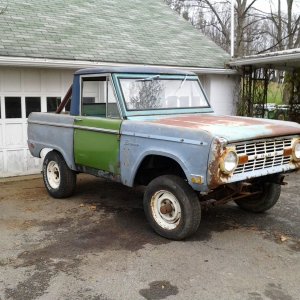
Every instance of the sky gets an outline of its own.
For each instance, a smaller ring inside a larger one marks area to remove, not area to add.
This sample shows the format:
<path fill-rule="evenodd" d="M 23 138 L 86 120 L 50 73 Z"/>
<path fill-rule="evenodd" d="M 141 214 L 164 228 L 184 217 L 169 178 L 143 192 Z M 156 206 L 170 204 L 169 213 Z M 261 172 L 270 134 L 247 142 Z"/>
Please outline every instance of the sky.
<path fill-rule="evenodd" d="M 278 0 L 257 0 L 254 6 L 256 8 L 266 12 L 270 12 L 270 2 L 275 12 L 277 10 Z M 294 12 L 296 13 L 300 13 L 300 0 L 294 0 L 293 9 Z M 281 6 L 282 10 L 286 12 L 287 9 L 286 0 L 281 0 Z M 249 1 L 248 1 L 249 3 L 251 2 Z"/>

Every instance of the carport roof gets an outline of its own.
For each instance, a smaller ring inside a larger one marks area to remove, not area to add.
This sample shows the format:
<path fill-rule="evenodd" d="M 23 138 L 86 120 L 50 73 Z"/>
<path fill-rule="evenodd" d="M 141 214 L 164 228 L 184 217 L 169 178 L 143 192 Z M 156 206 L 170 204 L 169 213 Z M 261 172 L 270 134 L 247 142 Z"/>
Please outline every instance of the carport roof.
<path fill-rule="evenodd" d="M 267 68 L 282 69 L 287 69 L 300 68 L 300 48 L 296 48 L 298 49 L 293 49 L 262 54 L 257 55 L 247 56 L 240 58 L 234 59 L 229 62 L 229 66 L 234 67 L 252 66 L 257 67 Z"/>
<path fill-rule="evenodd" d="M 0 57 L 16 57 L 50 59 L 58 59 L 74 61 L 88 61 L 112 63 L 140 64 L 165 66 L 209 68 L 223 69 L 229 58 L 228 54 L 167 6 L 163 0 L 154 0 L 150 1 L 140 0 L 93 0 L 89 1 L 33 0 L 29 1 L 17 0 L 9 0 L 7 9 L 0 16 Z"/>

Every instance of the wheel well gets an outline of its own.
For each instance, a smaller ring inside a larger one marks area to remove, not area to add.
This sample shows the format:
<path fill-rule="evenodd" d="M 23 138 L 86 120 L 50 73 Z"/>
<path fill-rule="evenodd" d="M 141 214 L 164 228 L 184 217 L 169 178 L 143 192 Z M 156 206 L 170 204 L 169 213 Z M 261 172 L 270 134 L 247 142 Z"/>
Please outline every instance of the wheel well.
<path fill-rule="evenodd" d="M 175 160 L 168 157 L 157 155 L 150 155 L 145 157 L 139 167 L 135 177 L 134 183 L 137 184 L 146 185 L 155 178 L 162 175 L 175 175 L 180 177 L 186 180 L 186 176 L 180 165 Z"/>
<path fill-rule="evenodd" d="M 43 148 L 40 152 L 40 158 L 44 159 L 46 155 L 50 152 L 54 150 L 53 148 Z"/>
<path fill-rule="evenodd" d="M 62 156 L 63 159 L 65 160 L 65 159 L 63 155 L 59 150 L 51 148 L 43 148 L 40 153 L 40 157 L 43 159 L 45 158 L 48 153 L 53 152 L 54 152 Z"/>

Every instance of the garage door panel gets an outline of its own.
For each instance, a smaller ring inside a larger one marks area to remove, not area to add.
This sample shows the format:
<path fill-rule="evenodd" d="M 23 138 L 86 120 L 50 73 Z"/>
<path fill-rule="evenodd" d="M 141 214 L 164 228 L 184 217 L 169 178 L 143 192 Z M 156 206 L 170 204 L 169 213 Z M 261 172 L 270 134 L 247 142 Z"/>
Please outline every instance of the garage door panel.
<path fill-rule="evenodd" d="M 40 92 L 41 90 L 41 79 L 40 72 L 39 72 L 35 70 L 24 70 L 22 74 L 23 78 L 23 88 L 24 92 Z"/>
<path fill-rule="evenodd" d="M 20 70 L 6 70 L 4 71 L 3 82 L 3 91 L 6 92 L 20 92 L 21 90 L 21 74 Z"/>
<path fill-rule="evenodd" d="M 24 171 L 24 151 L 22 150 L 7 150 L 7 169 L 8 173 L 12 173 L 16 174 L 21 173 Z"/>
<path fill-rule="evenodd" d="M 4 125 L 0 124 L 0 148 L 4 147 L 3 146 L 3 133 L 2 135 L 3 126 Z"/>
<path fill-rule="evenodd" d="M 21 124 L 11 124 L 7 123 L 5 127 L 5 143 L 6 147 L 17 146 L 24 146 L 24 142 L 23 125 Z"/>
<path fill-rule="evenodd" d="M 32 157 L 28 149 L 27 142 L 27 117 L 30 112 L 35 111 L 55 111 L 59 103 L 62 96 L 64 96 L 73 79 L 73 70 L 69 70 L 42 68 L 0 67 L 0 177 L 40 173 L 42 165 L 42 159 Z"/>
<path fill-rule="evenodd" d="M 4 155 L 3 151 L 0 151 L 0 177 L 3 176 L 4 176 Z"/>
<path fill-rule="evenodd" d="M 62 88 L 61 83 L 61 75 L 59 72 L 55 71 L 51 71 L 47 70 L 49 71 L 43 71 L 42 74 L 42 91 L 45 92 L 60 92 Z"/>

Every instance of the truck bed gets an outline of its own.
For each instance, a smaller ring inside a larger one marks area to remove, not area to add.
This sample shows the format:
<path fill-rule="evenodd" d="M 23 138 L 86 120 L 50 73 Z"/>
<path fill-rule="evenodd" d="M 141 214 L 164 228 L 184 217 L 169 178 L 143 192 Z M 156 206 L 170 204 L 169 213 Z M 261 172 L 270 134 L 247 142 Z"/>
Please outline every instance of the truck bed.
<path fill-rule="evenodd" d="M 31 124 L 28 127 L 28 143 L 29 149 L 31 153 L 34 157 L 41 157 L 41 150 L 46 149 L 57 150 L 63 155 L 69 168 L 76 170 L 74 159 L 73 145 L 74 143 L 74 121 L 75 117 L 70 115 L 49 113 L 35 113 L 30 114 L 28 118 L 28 124 Z"/>

